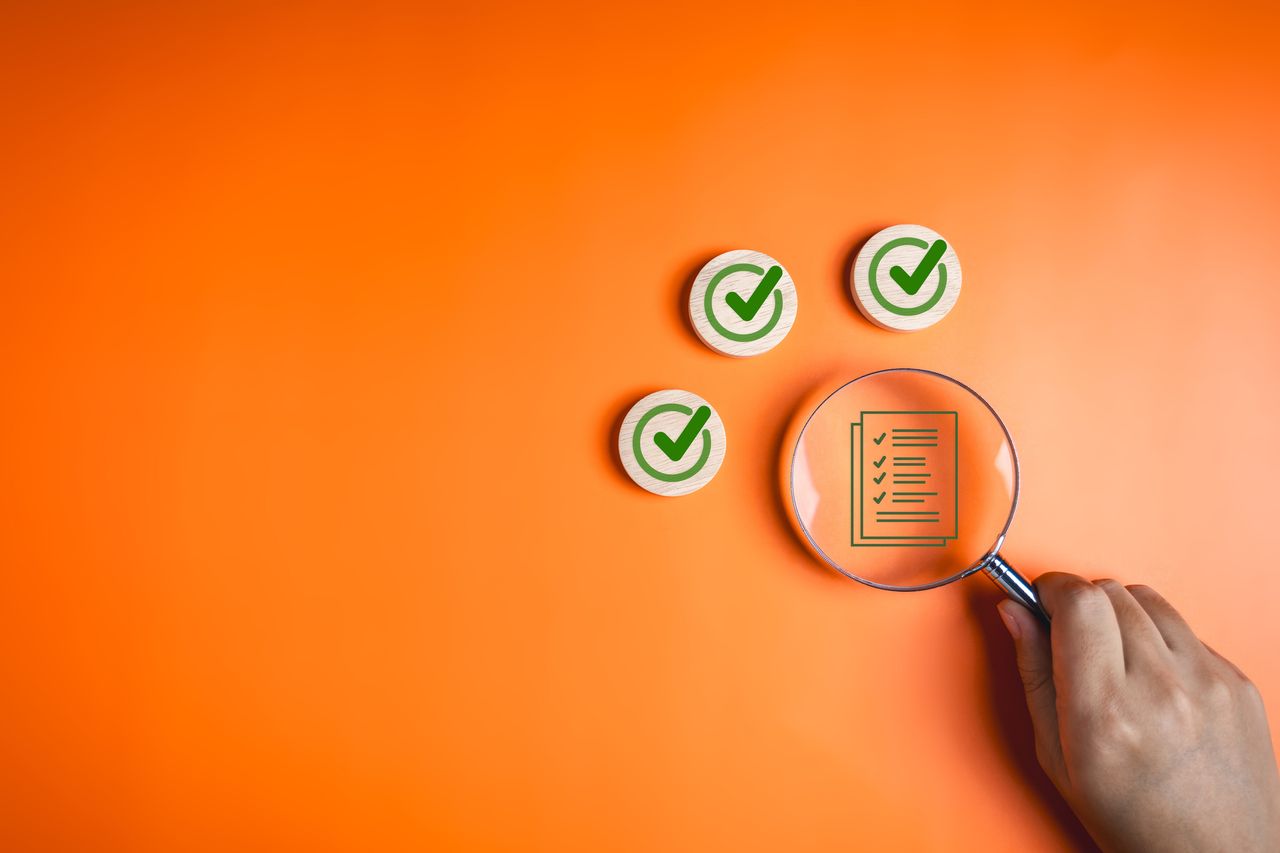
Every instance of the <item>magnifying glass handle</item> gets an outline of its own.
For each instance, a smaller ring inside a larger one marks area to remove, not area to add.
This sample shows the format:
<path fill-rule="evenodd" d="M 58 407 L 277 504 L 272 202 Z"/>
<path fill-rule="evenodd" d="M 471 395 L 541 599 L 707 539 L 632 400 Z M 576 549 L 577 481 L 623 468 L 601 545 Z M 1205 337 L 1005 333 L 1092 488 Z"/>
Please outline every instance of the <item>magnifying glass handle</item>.
<path fill-rule="evenodd" d="M 1034 586 L 998 554 L 994 554 L 989 558 L 984 567 L 985 573 L 1014 600 L 1024 605 L 1039 617 L 1046 625 L 1050 625 L 1050 618 L 1042 606 Z"/>

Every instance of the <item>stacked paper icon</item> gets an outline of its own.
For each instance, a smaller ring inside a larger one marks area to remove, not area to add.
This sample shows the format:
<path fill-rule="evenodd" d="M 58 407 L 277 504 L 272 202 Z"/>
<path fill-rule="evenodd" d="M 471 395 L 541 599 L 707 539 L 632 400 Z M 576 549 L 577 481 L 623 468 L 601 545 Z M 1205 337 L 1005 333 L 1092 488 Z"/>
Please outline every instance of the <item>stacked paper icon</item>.
<path fill-rule="evenodd" d="M 958 413 L 954 411 L 862 411 L 858 422 L 851 423 L 852 494 L 851 539 L 852 546 L 898 546 L 941 547 L 958 536 L 957 498 L 958 490 Z"/>

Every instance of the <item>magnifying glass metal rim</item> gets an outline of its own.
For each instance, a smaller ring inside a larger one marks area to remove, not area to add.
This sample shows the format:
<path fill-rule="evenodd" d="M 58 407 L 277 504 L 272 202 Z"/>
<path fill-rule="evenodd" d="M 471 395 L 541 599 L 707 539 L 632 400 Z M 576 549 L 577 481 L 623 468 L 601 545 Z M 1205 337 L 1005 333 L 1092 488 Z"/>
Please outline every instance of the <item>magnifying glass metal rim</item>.
<path fill-rule="evenodd" d="M 814 550 L 825 562 L 842 575 L 868 586 L 888 591 L 901 592 L 923 591 L 945 585 L 969 576 L 987 567 L 991 562 L 999 562 L 1003 574 L 1013 570 L 997 556 L 1017 509 L 1020 493 L 1020 467 L 1016 445 L 1001 417 L 984 397 L 966 384 L 945 374 L 922 368 L 899 367 L 884 369 L 865 374 L 842 384 L 825 397 L 808 415 L 797 436 L 791 455 L 788 471 L 788 487 L 792 511 L 800 529 Z M 857 575 L 845 569 L 829 557 L 810 533 L 801 516 L 795 497 L 795 464 L 800 445 L 811 420 L 825 404 L 849 386 L 876 376 L 891 373 L 911 373 L 929 375 L 958 386 L 971 394 L 986 407 L 1001 429 L 1012 453 L 1014 480 L 1013 498 L 1008 516 L 996 540 L 986 553 L 970 567 L 948 577 L 924 584 L 904 586 L 879 583 Z M 1004 587 L 998 578 L 993 574 L 993 578 Z"/>

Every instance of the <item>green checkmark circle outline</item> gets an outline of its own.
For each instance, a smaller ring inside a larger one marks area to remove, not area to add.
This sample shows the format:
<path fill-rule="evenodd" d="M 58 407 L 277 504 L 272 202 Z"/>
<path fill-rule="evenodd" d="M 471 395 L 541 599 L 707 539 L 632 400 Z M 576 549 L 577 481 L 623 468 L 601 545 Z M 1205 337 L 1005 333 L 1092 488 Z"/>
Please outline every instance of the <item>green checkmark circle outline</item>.
<path fill-rule="evenodd" d="M 937 304 L 945 291 L 947 279 L 945 263 L 938 263 L 939 276 L 939 284 L 934 294 L 922 304 L 912 308 L 904 308 L 891 303 L 881 292 L 877 284 L 879 264 L 885 254 L 891 250 L 900 246 L 910 246 L 928 250 L 929 244 L 925 241 L 914 237 L 904 236 L 889 241 L 874 254 L 868 273 L 869 286 L 873 296 L 880 305 L 890 312 L 900 316 L 915 316 L 926 312 Z"/>
<path fill-rule="evenodd" d="M 727 266 L 715 275 L 709 283 L 704 298 L 704 312 L 711 326 L 719 333 L 730 340 L 738 342 L 751 342 L 761 339 L 772 331 L 782 317 L 783 297 L 780 290 L 774 289 L 774 310 L 771 319 L 759 330 L 749 333 L 735 333 L 724 327 L 715 317 L 713 297 L 716 286 L 726 277 L 735 272 L 750 272 L 763 277 L 765 270 L 757 265 L 745 263 L 740 263 Z"/>
<path fill-rule="evenodd" d="M 656 416 L 668 412 L 673 412 L 692 416 L 693 410 L 687 406 L 675 403 L 657 405 L 641 417 L 633 432 L 632 449 L 637 462 L 645 473 L 663 482 L 675 483 L 687 480 L 701 470 L 709 458 L 711 450 L 711 437 L 709 428 L 702 431 L 703 447 L 700 457 L 694 465 L 682 472 L 674 474 L 666 474 L 654 468 L 646 461 L 642 452 L 641 439 L 645 426 Z"/>

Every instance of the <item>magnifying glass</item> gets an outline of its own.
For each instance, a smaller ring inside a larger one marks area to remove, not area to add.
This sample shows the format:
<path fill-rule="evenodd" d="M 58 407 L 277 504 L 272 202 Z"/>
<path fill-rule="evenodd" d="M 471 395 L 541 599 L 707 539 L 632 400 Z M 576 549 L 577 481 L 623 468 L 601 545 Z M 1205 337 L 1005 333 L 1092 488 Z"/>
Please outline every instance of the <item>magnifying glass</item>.
<path fill-rule="evenodd" d="M 847 383 L 828 395 L 804 421 L 792 450 L 787 481 L 794 522 L 813 551 L 838 572 L 869 586 L 892 591 L 919 591 L 939 586 L 982 571 L 1008 594 L 1049 622 L 1033 586 L 999 554 L 1019 499 L 1019 464 L 1012 437 L 996 412 L 975 390 L 943 374 L 912 367 L 873 372 Z"/>

